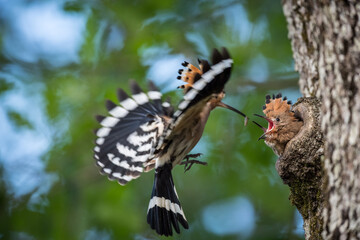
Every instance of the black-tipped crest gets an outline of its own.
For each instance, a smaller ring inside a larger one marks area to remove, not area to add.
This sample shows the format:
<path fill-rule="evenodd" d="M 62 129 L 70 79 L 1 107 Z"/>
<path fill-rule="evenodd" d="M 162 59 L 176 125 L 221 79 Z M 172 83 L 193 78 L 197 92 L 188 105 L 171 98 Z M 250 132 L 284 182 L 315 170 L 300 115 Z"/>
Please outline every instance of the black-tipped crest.
<path fill-rule="evenodd" d="M 275 111 L 290 111 L 291 101 L 287 101 L 287 99 L 284 95 L 284 97 L 282 100 L 282 95 L 283 94 L 279 93 L 275 96 L 273 93 L 272 98 L 270 98 L 270 95 L 266 95 L 266 104 L 267 105 L 263 106 L 263 112 L 267 115 L 272 112 Z"/>
<path fill-rule="evenodd" d="M 182 65 L 186 68 L 182 69 L 180 69 L 178 70 L 179 76 L 177 76 L 177 79 L 181 80 L 187 83 L 187 84 L 179 86 L 178 88 L 185 89 L 185 91 L 183 92 L 187 93 L 192 87 L 196 80 L 198 80 L 198 76 L 196 75 L 200 75 L 200 79 L 203 73 L 202 70 L 202 66 L 200 63 L 200 67 L 197 67 L 185 61 Z"/>

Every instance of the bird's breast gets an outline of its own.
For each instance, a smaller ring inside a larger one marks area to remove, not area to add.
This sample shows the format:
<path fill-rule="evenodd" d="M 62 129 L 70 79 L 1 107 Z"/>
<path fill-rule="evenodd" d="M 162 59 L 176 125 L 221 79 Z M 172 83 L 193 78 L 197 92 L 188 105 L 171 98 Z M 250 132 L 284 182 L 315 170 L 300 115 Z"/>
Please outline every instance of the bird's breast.
<path fill-rule="evenodd" d="M 204 129 L 204 125 L 200 118 L 194 118 L 186 125 L 181 129 L 177 129 L 172 133 L 170 134 L 169 138 L 165 140 L 162 149 L 159 153 L 159 159 L 156 166 L 161 166 L 168 162 L 172 163 L 173 167 L 181 162 L 188 153 L 193 149 L 200 139 L 202 135 Z"/>

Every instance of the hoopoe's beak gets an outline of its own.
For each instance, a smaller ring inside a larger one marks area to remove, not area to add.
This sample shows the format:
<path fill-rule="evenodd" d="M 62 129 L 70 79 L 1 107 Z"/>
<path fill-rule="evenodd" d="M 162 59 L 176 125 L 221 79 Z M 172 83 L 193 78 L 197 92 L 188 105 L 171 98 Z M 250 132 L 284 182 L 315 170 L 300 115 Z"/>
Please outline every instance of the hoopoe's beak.
<path fill-rule="evenodd" d="M 263 127 L 259 124 L 253 121 L 253 123 L 254 123 L 261 128 L 264 132 L 264 134 L 259 137 L 258 142 L 260 139 L 264 139 L 266 138 L 266 134 L 274 128 L 274 124 L 272 120 L 264 116 L 258 115 L 259 114 L 254 114 L 255 116 L 260 117 L 266 120 L 267 122 L 268 120 L 268 128 Z"/>
<path fill-rule="evenodd" d="M 233 111 L 241 115 L 245 118 L 244 125 L 246 126 L 248 121 L 248 117 L 245 114 L 238 110 L 220 101 L 220 102 L 217 103 L 218 108 L 219 107 L 222 107 Z"/>

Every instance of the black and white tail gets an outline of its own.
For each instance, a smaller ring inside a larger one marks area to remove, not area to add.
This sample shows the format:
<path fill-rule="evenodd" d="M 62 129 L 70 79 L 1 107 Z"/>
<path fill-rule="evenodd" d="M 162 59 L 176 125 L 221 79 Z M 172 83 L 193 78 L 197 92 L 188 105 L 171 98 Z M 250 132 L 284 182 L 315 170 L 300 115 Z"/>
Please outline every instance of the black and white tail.
<path fill-rule="evenodd" d="M 150 225 L 152 229 L 156 230 L 159 235 L 172 236 L 172 228 L 174 228 L 177 233 L 180 233 L 179 222 L 186 230 L 189 227 L 183 211 L 174 185 L 172 176 L 171 171 L 172 167 L 171 163 L 156 168 L 154 183 L 151 198 L 148 209 L 147 217 L 147 221 Z"/>

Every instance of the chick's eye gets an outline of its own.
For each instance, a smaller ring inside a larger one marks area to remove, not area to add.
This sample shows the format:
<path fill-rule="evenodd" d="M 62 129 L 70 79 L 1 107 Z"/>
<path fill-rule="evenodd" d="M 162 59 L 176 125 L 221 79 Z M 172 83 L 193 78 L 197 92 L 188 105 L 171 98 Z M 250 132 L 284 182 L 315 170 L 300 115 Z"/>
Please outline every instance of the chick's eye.
<path fill-rule="evenodd" d="M 276 118 L 276 121 L 279 122 L 281 120 L 278 118 Z"/>

